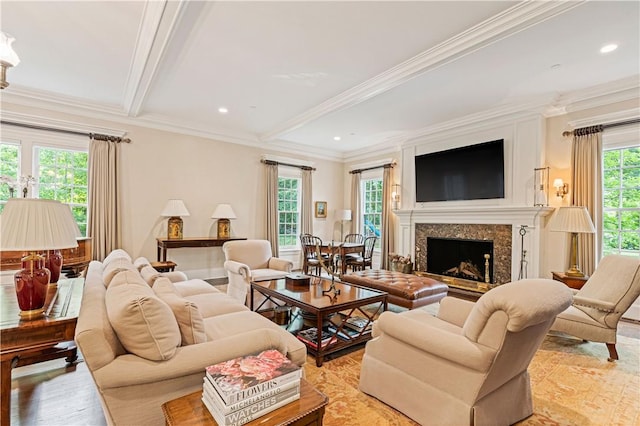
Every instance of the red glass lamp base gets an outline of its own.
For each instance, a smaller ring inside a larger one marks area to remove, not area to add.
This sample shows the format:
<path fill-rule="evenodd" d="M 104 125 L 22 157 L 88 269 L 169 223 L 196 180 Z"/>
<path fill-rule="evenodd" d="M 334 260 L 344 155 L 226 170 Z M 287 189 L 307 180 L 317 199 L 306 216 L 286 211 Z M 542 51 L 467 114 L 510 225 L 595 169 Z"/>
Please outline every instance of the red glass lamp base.
<path fill-rule="evenodd" d="M 44 258 L 34 253 L 27 256 L 22 259 L 22 265 L 23 269 L 17 272 L 14 277 L 16 294 L 19 308 L 22 311 L 20 316 L 26 319 L 42 315 L 46 300 L 50 274 L 49 270 L 44 268 Z"/>
<path fill-rule="evenodd" d="M 58 282 L 60 276 L 63 263 L 63 258 L 61 254 L 60 250 L 47 250 L 45 257 L 45 268 L 49 270 L 51 275 L 50 278 L 50 283 L 53 284 Z"/>

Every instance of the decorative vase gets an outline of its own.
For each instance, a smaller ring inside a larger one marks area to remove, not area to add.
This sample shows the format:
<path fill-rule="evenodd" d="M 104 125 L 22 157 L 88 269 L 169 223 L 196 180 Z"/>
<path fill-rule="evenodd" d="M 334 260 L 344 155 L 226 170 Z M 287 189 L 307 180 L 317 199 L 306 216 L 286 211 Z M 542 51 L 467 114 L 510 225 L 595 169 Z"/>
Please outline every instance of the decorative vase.
<path fill-rule="evenodd" d="M 49 269 L 50 273 L 50 284 L 55 284 L 58 282 L 62 268 L 63 260 L 60 250 L 47 250 L 45 257 L 45 268 Z"/>
<path fill-rule="evenodd" d="M 411 274 L 412 272 L 412 263 L 411 263 L 390 262 L 390 270 L 407 274 Z"/>
<path fill-rule="evenodd" d="M 46 300 L 50 274 L 49 270 L 44 268 L 44 258 L 34 253 L 32 253 L 22 259 L 22 270 L 18 271 L 14 276 L 15 288 L 18 304 L 21 311 L 20 315 L 24 318 L 34 318 L 43 314 Z"/>

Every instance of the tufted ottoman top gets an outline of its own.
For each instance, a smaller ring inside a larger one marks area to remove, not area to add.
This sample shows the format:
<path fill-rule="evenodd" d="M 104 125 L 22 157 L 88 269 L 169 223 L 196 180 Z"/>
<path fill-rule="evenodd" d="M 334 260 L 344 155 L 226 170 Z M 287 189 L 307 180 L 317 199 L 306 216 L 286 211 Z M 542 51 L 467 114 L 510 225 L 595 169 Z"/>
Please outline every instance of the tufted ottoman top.
<path fill-rule="evenodd" d="M 342 281 L 380 290 L 401 298 L 411 300 L 416 300 L 435 295 L 448 292 L 448 286 L 442 282 L 426 277 L 422 277 L 411 274 L 385 270 L 371 270 L 358 271 L 341 277 Z"/>

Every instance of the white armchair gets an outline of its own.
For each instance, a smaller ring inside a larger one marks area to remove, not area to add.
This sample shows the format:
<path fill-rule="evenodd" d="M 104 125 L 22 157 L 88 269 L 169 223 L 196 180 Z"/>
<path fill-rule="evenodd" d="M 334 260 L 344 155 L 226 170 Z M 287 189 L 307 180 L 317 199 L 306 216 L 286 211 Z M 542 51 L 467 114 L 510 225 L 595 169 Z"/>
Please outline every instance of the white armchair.
<path fill-rule="evenodd" d="M 618 360 L 618 355 L 615 347 L 617 335 L 617 325 L 622 315 L 640 295 L 640 260 L 636 257 L 617 255 L 609 255 L 602 259 L 593 274 L 581 289 L 575 292 L 573 305 L 563 312 L 559 314 L 551 329 L 578 337 L 585 340 L 605 343 L 609 351 L 609 361 Z"/>
<path fill-rule="evenodd" d="M 229 280 L 227 294 L 246 304 L 247 295 L 249 290 L 251 281 L 259 281 L 282 278 L 292 270 L 293 263 L 287 260 L 273 257 L 270 242 L 266 240 L 237 240 L 224 243 L 223 250 L 226 260 L 223 266 L 227 272 Z"/>
<path fill-rule="evenodd" d="M 545 279 L 529 279 L 501 285 L 484 294 L 476 303 L 447 296 L 442 301 L 436 318 L 421 308 L 400 313 L 384 312 L 374 324 L 373 331 L 374 338 L 367 343 L 360 376 L 360 389 L 398 410 L 421 424 L 444 425 L 509 425 L 533 414 L 532 397 L 528 369 L 529 364 L 556 316 L 571 304 L 572 293 L 563 283 Z"/>

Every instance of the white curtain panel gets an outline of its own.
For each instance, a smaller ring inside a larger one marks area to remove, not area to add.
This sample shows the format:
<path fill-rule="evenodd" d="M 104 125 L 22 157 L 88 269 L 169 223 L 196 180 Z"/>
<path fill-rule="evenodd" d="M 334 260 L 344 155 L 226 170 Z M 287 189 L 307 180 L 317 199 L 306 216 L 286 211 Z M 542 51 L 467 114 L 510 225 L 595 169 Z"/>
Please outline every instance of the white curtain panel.
<path fill-rule="evenodd" d="M 279 253 L 278 234 L 278 164 L 265 164 L 266 181 L 266 203 L 265 207 L 266 229 L 266 238 L 271 244 L 272 253 L 273 257 L 278 257 Z"/>

